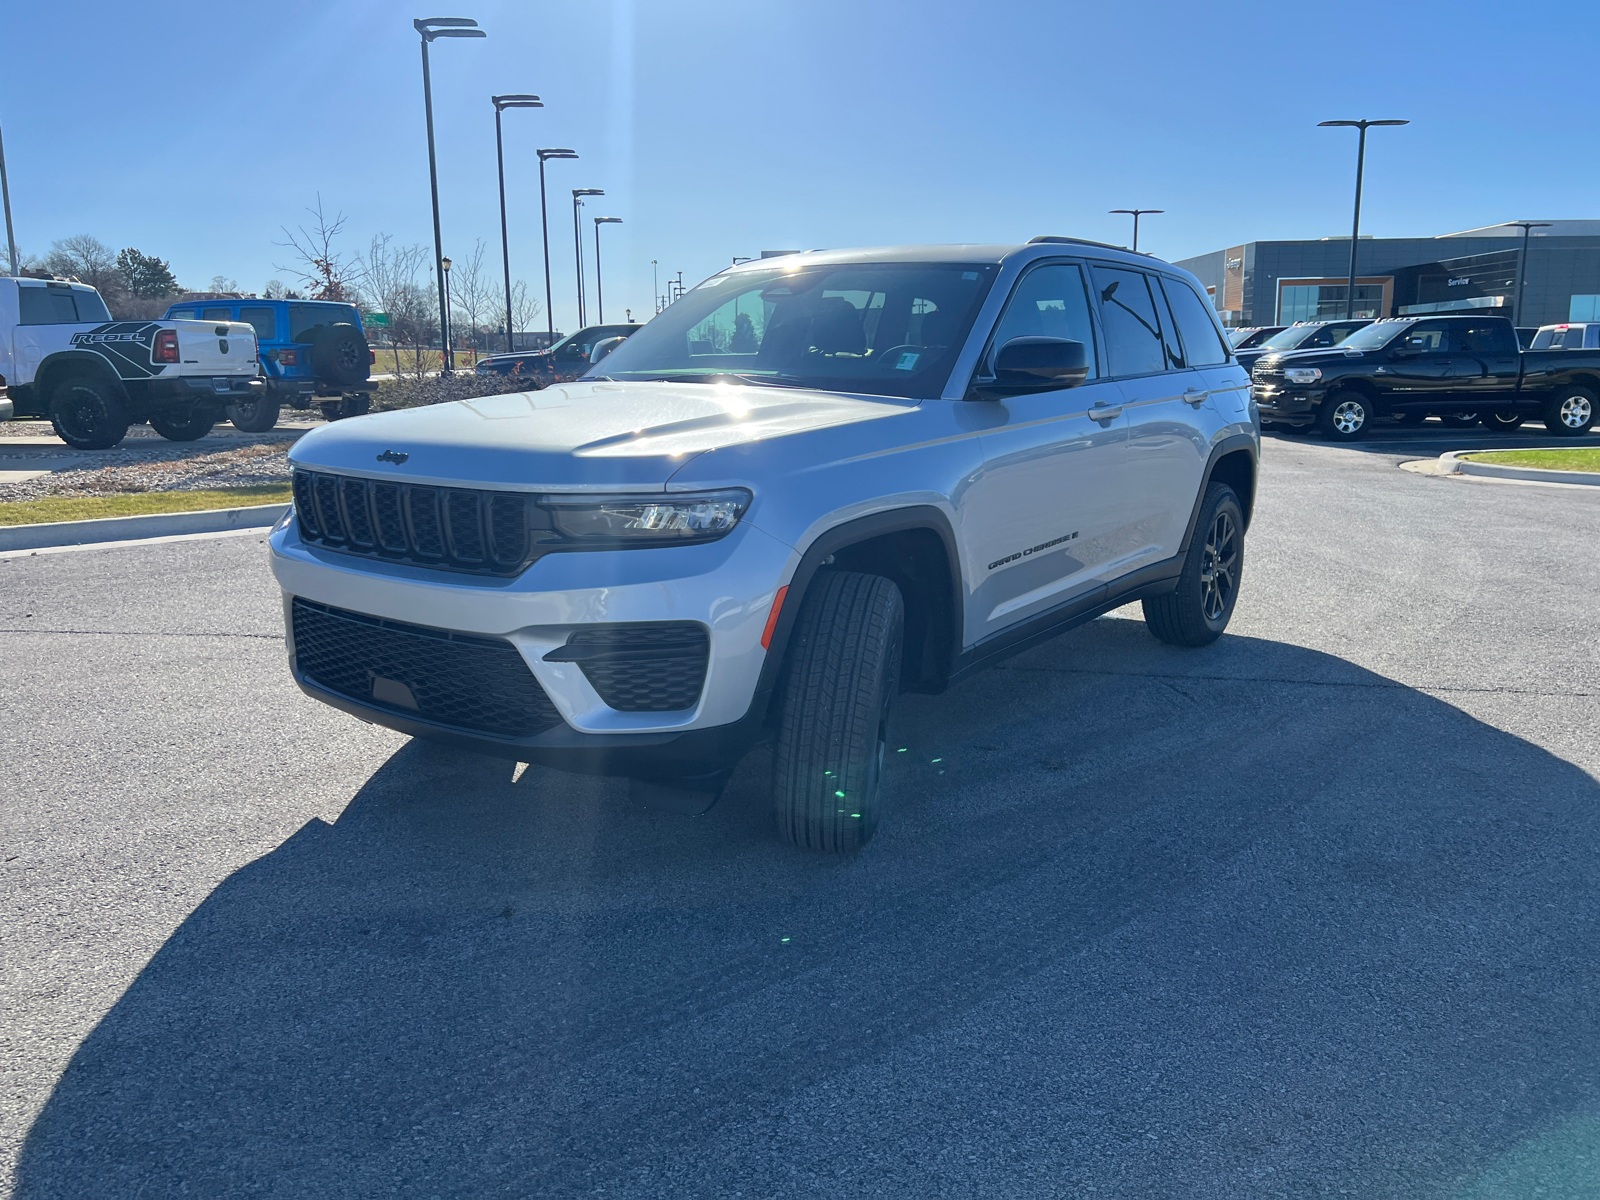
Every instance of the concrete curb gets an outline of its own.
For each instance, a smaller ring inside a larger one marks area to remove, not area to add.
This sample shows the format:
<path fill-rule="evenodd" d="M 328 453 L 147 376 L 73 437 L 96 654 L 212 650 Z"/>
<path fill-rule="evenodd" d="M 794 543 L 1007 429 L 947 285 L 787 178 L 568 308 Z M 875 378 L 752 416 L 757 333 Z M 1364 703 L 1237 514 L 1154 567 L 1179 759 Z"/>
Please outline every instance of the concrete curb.
<path fill-rule="evenodd" d="M 12 526 L 0 526 L 0 551 L 19 550 L 137 540 L 178 535 L 217 532 L 238 529 L 271 527 L 289 510 L 289 504 L 266 505 Z"/>
<path fill-rule="evenodd" d="M 1600 473 L 1503 466 L 1474 462 L 1461 458 L 1465 454 L 1495 453 L 1493 450 L 1448 451 L 1439 457 L 1441 473 L 1585 486 L 1600 486 Z M 1527 448 L 1509 448 L 1523 451 Z"/>

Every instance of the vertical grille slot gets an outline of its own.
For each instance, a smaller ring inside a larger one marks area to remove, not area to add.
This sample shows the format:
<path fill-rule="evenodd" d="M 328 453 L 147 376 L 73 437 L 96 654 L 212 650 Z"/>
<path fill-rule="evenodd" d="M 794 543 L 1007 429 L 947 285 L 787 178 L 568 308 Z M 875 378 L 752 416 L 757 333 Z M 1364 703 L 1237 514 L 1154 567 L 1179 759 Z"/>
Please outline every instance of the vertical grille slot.
<path fill-rule="evenodd" d="M 520 573 L 539 555 L 539 531 L 549 531 L 548 514 L 525 493 L 406 484 L 296 469 L 292 479 L 301 540 L 340 552 L 469 573 L 509 576 Z"/>

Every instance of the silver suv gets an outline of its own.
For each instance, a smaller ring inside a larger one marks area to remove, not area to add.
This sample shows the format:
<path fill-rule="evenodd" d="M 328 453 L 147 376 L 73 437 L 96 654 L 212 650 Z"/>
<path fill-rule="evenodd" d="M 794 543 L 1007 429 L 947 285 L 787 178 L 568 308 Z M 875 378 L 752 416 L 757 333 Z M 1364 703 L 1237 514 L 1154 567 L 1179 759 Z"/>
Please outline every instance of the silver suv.
<path fill-rule="evenodd" d="M 1180 268 L 1098 243 L 1050 237 L 1019 246 L 962 245 L 806 253 L 740 265 L 704 281 L 572 384 L 342 421 L 307 434 L 293 449 L 295 511 L 271 535 L 272 566 L 284 593 L 292 674 L 307 694 L 371 722 L 521 761 L 633 777 L 647 802 L 703 810 L 754 741 L 773 738 L 772 796 L 781 835 L 800 846 L 843 852 L 865 845 L 878 826 L 889 722 L 900 691 L 936 692 L 976 669 L 1137 598 L 1156 638 L 1201 647 L 1223 633 L 1237 598 L 1260 442 L 1247 384 L 1200 285 Z"/>

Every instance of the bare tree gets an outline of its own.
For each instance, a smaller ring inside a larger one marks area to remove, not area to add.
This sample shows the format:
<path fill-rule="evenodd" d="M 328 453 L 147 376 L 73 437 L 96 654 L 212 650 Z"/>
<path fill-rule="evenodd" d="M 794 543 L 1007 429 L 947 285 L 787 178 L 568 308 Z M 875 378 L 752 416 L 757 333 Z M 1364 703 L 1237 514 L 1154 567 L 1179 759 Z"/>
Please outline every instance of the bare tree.
<path fill-rule="evenodd" d="M 276 269 L 292 274 L 310 290 L 312 299 L 350 302 L 353 298 L 351 283 L 346 277 L 358 272 L 358 267 L 335 248 L 335 243 L 342 231 L 347 217 L 341 212 L 330 218 L 325 214 L 319 192 L 316 207 L 306 209 L 314 218 L 311 229 L 301 225 L 296 232 L 281 226 L 288 240 L 274 244 L 293 252 L 295 261 L 289 265 L 274 264 Z"/>
<path fill-rule="evenodd" d="M 79 234 L 54 242 L 45 261 L 45 268 L 55 274 L 75 278 L 105 293 L 115 293 L 119 288 L 120 282 L 116 269 L 116 252 L 90 234 Z"/>
<path fill-rule="evenodd" d="M 415 373 L 420 376 L 424 369 L 423 349 L 438 333 L 437 316 L 430 298 L 432 293 L 418 283 L 418 277 L 428 257 L 428 251 L 422 245 L 396 246 L 390 234 L 380 234 L 372 238 L 367 255 L 357 261 L 351 274 L 359 279 L 362 298 L 374 309 L 387 313 L 390 319 L 388 331 L 396 374 L 404 374 L 400 352 L 402 345 L 411 345 Z"/>
<path fill-rule="evenodd" d="M 512 297 L 512 312 L 515 329 L 524 332 L 529 331 L 536 323 L 543 311 L 542 302 L 531 295 L 525 281 L 519 279 L 513 284 Z"/>
<path fill-rule="evenodd" d="M 480 348 L 481 320 L 493 311 L 494 277 L 484 270 L 484 244 L 481 238 L 476 240 L 471 255 L 463 260 L 456 260 L 450 272 L 450 288 L 453 326 L 466 325 L 470 345 L 475 349 Z"/>

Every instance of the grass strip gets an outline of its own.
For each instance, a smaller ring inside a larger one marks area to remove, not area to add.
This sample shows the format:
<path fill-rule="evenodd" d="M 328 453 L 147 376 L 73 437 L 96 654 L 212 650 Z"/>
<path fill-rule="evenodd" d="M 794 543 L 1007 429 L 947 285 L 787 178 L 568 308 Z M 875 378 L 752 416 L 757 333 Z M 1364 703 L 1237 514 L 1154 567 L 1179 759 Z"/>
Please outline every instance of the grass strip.
<path fill-rule="evenodd" d="M 1574 471 L 1600 473 L 1600 447 L 1581 447 L 1569 449 L 1529 449 L 1471 453 L 1460 457 L 1485 464 L 1562 471 Z"/>
<path fill-rule="evenodd" d="M 83 520 L 162 513 L 211 510 L 289 502 L 292 494 L 290 484 L 284 483 L 211 490 L 128 493 L 107 496 L 47 497 L 36 500 L 0 503 L 0 526 Z"/>

